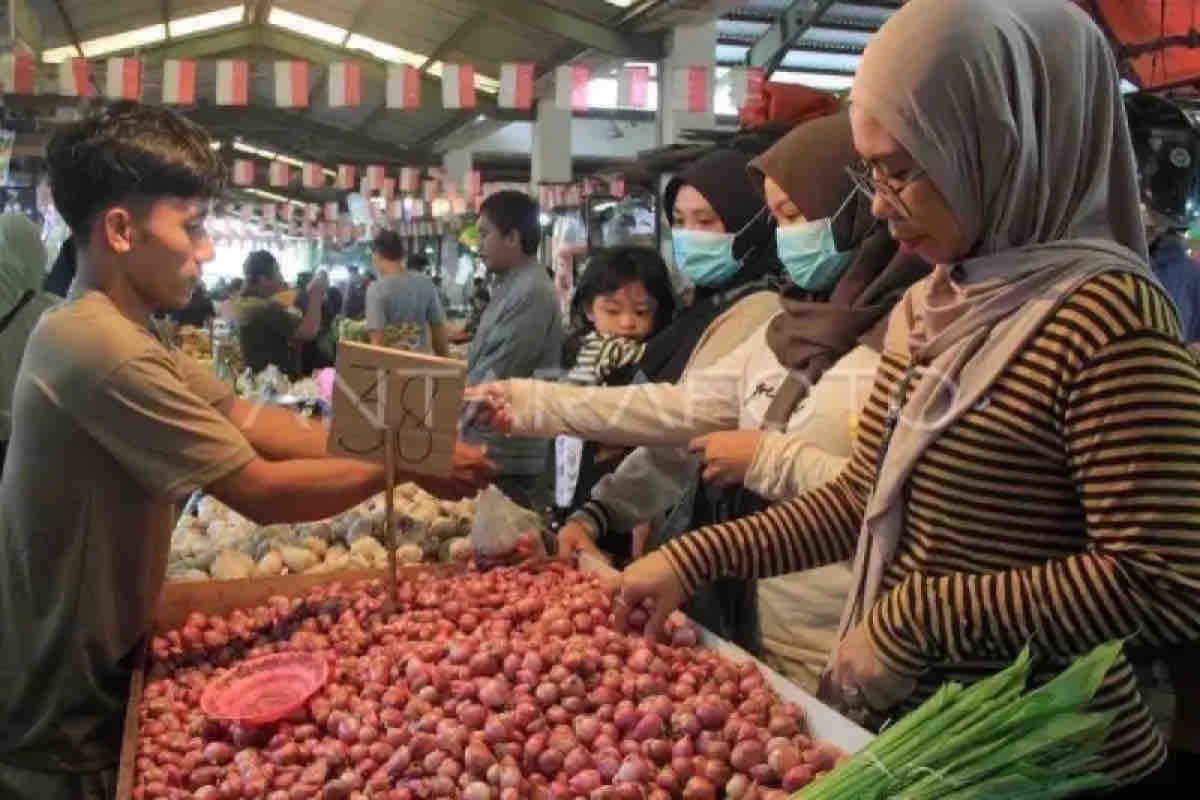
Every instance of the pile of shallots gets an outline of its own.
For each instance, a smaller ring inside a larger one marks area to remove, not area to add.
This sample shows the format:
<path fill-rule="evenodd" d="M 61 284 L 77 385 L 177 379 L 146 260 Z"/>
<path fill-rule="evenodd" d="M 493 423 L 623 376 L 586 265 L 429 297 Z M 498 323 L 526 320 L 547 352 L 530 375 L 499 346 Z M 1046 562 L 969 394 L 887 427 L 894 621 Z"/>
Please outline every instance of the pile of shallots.
<path fill-rule="evenodd" d="M 403 585 L 399 613 L 383 614 L 384 590 L 380 582 L 322 586 L 299 598 L 272 597 L 267 605 L 221 617 L 193 613 L 182 627 L 152 641 L 153 660 L 140 709 L 135 798 L 321 800 L 443 798 L 478 800 L 553 798 L 684 800 L 782 798 L 833 767 L 841 752 L 806 736 L 801 711 L 775 696 L 753 664 L 735 664 L 696 645 L 697 630 L 680 614 L 668 620 L 667 644 L 613 631 L 610 598 L 596 578 L 553 562 L 536 569 L 504 568 L 446 578 L 425 577 Z M 293 649 L 327 653 L 332 667 L 328 684 L 288 721 L 259 727 L 219 723 L 201 713 L 198 700 L 208 682 L 239 659 Z M 636 609 L 631 622 L 644 623 L 644 609 Z"/>

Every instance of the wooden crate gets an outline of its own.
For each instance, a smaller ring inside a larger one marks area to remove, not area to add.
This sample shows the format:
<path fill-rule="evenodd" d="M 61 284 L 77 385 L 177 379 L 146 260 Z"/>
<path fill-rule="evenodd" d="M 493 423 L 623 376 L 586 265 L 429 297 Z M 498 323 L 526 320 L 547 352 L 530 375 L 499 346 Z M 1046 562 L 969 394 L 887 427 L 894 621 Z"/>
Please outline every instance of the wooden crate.
<path fill-rule="evenodd" d="M 178 582 L 165 584 L 152 619 L 152 632 L 169 630 L 181 626 L 190 612 L 200 611 L 206 614 L 225 615 L 236 609 L 260 605 L 273 595 L 298 596 L 316 586 L 333 582 L 350 583 L 371 579 L 386 580 L 386 570 L 354 570 L 325 574 L 284 576 L 223 581 Z M 139 737 L 138 713 L 144 688 L 147 654 L 144 650 L 137 659 L 131 681 L 121 747 L 116 800 L 131 800 L 134 783 L 135 759 Z M 402 566 L 399 571 L 401 580 L 412 580 L 423 574 L 446 575 L 461 571 L 462 566 L 446 564 L 415 564 Z"/>

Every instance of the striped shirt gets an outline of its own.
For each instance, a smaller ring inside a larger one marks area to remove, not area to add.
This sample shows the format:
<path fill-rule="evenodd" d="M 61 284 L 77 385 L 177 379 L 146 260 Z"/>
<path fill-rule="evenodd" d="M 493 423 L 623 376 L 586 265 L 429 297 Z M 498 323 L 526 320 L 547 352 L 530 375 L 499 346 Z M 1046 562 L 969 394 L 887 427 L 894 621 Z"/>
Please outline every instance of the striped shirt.
<path fill-rule="evenodd" d="M 574 363 L 563 380 L 566 383 L 582 386 L 598 386 L 606 384 L 613 372 L 636 362 L 642 357 L 646 347 L 645 343 L 631 338 L 604 334 L 592 331 L 583 337 Z"/>
<path fill-rule="evenodd" d="M 874 649 L 890 670 L 917 678 L 919 688 L 899 711 L 911 710 L 946 680 L 973 681 L 1006 665 L 1028 641 L 1042 660 L 1037 679 L 1046 679 L 1074 657 L 1111 638 L 1128 638 L 1127 648 L 1149 653 L 1200 640 L 1200 366 L 1180 342 L 1174 310 L 1157 285 L 1134 276 L 1107 273 L 1084 284 L 1061 306 L 973 409 L 946 430 L 920 458 L 909 478 L 904 537 L 886 573 L 882 597 L 863 622 Z M 909 357 L 885 352 L 850 461 L 838 479 L 814 491 L 750 517 L 695 532 L 662 548 L 687 590 L 721 576 L 762 577 L 802 570 L 852 557 L 874 477 L 889 399 L 911 363 Z M 1166 755 L 1165 742 L 1141 696 L 1131 663 L 1122 655 L 1098 694 L 1094 707 L 1120 711 L 1103 751 L 1106 771 L 1124 784 L 1154 771 Z"/>

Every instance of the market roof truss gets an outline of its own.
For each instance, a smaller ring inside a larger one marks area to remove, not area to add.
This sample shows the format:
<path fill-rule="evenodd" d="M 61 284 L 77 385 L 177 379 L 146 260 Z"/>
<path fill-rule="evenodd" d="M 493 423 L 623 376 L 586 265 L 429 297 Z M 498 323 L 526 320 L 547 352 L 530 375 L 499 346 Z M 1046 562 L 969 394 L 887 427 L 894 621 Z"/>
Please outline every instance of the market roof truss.
<path fill-rule="evenodd" d="M 747 61 L 750 66 L 762 67 L 768 76 L 778 68 L 785 58 L 790 47 L 810 29 L 833 4 L 835 0 L 794 0 L 782 12 L 779 17 L 751 47 L 747 54 Z"/>

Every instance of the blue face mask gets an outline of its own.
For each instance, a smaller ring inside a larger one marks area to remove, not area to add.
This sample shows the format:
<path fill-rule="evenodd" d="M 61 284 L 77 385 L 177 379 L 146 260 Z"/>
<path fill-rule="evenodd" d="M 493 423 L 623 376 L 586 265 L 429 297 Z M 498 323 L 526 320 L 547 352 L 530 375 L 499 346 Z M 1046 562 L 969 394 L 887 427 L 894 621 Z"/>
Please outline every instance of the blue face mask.
<path fill-rule="evenodd" d="M 740 266 L 733 254 L 735 234 L 674 228 L 672 232 L 672 243 L 675 265 L 684 276 L 697 286 L 706 287 L 719 286 L 729 281 L 738 271 Z"/>
<path fill-rule="evenodd" d="M 778 256 L 792 282 L 801 289 L 820 292 L 829 290 L 835 285 L 852 260 L 853 252 L 838 252 L 832 232 L 832 218 L 825 219 L 777 228 L 776 233 Z"/>

